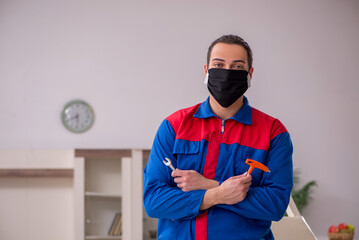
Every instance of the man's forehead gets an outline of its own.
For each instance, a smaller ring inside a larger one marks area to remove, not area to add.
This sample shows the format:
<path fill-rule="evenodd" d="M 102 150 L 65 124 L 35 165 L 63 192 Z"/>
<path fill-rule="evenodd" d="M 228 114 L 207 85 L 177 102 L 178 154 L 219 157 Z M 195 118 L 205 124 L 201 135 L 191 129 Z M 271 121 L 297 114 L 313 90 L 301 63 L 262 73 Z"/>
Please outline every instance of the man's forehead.
<path fill-rule="evenodd" d="M 210 58 L 211 61 L 217 60 L 220 61 L 234 61 L 247 62 L 247 52 L 245 48 L 243 46 L 236 44 L 217 43 L 217 44 L 213 46 Z"/>

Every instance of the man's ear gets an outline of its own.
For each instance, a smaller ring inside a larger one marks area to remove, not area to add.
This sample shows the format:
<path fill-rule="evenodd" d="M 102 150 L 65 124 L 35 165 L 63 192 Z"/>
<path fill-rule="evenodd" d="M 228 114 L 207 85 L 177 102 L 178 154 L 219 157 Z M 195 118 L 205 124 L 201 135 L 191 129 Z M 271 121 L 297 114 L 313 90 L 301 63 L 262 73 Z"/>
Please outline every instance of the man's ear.
<path fill-rule="evenodd" d="M 250 76 L 251 80 L 252 79 L 253 71 L 254 73 L 254 69 L 252 66 L 251 68 L 248 72 Z"/>
<path fill-rule="evenodd" d="M 204 75 L 206 75 L 208 70 L 208 67 L 206 63 L 204 66 Z"/>

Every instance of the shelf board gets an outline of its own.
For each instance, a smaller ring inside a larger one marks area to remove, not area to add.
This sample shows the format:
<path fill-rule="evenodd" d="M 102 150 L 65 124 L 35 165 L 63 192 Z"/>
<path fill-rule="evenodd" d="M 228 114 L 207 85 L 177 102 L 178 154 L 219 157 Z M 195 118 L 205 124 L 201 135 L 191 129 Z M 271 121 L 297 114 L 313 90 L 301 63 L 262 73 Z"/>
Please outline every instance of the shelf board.
<path fill-rule="evenodd" d="M 129 149 L 75 149 L 75 157 L 94 158 L 109 159 L 115 159 L 125 157 L 131 157 L 131 150 Z"/>
<path fill-rule="evenodd" d="M 122 236 L 85 236 L 85 239 L 88 240 L 86 239 L 90 240 L 103 239 L 119 240 L 123 239 L 122 238 Z"/>
<path fill-rule="evenodd" d="M 75 157 L 93 158 L 108 159 L 116 159 L 124 157 L 131 157 L 132 153 L 131 149 L 75 149 Z M 151 150 L 149 149 L 144 149 L 142 150 L 144 159 L 148 159 Z"/>
<path fill-rule="evenodd" d="M 73 176 L 73 169 L 0 169 L 0 177 L 68 177 L 72 178 Z"/>
<path fill-rule="evenodd" d="M 94 192 L 85 192 L 85 196 L 92 197 L 98 197 L 113 198 L 120 198 L 123 197 L 119 194 L 110 194 L 106 193 Z"/>

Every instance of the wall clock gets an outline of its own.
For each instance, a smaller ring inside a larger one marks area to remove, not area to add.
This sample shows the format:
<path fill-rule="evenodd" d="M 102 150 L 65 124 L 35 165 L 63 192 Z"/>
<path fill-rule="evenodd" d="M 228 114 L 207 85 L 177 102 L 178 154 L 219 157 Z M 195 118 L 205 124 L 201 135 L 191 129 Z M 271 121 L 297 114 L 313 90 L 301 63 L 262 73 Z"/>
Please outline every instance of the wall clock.
<path fill-rule="evenodd" d="M 76 133 L 82 133 L 88 130 L 93 125 L 94 121 L 94 112 L 92 108 L 89 104 L 84 101 L 80 100 L 73 100 L 66 104 L 62 112 L 61 117 L 63 125 L 70 131 Z"/>

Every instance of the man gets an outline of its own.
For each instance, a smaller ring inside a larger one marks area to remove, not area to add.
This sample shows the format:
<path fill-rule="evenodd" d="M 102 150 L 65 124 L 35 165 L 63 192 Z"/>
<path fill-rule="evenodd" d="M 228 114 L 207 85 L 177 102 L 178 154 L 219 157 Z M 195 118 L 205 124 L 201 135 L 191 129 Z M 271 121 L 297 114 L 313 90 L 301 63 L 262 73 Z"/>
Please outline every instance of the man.
<path fill-rule="evenodd" d="M 159 218 L 157 239 L 203 239 L 249 240 L 274 239 L 270 230 L 271 222 L 280 220 L 284 214 L 288 204 L 293 183 L 292 164 L 292 146 L 289 134 L 281 122 L 250 106 L 247 99 L 243 95 L 249 86 L 253 75 L 252 52 L 249 46 L 242 38 L 232 35 L 225 35 L 213 42 L 209 48 L 207 56 L 207 63 L 204 67 L 206 78 L 205 82 L 209 90 L 209 98 L 201 104 L 175 112 L 163 121 L 155 137 L 149 160 L 144 171 L 144 204 L 149 217 Z M 247 172 L 249 167 L 245 162 L 248 158 L 258 161 L 267 166 L 271 172 L 266 172 L 256 169 L 249 176 Z M 173 171 L 161 162 L 168 157 L 176 169 Z"/>

